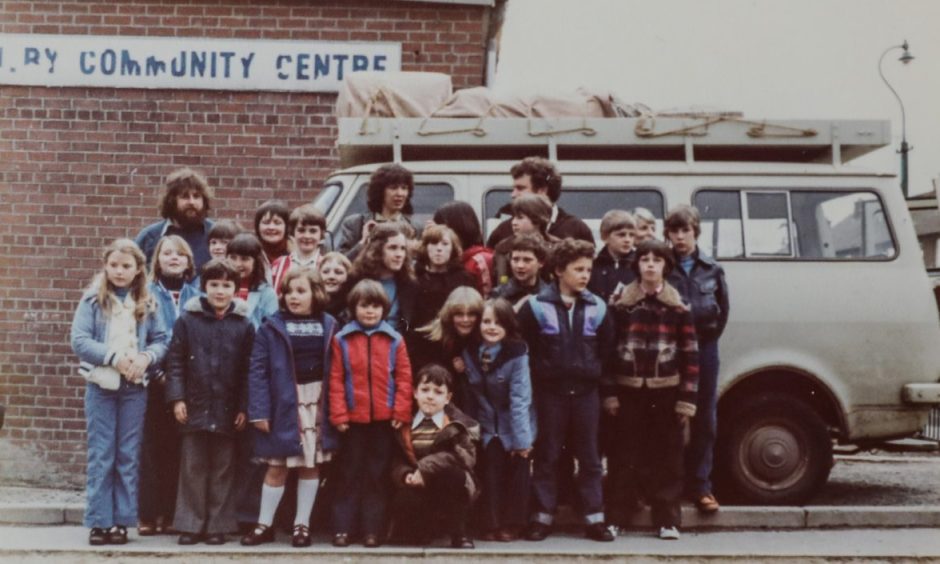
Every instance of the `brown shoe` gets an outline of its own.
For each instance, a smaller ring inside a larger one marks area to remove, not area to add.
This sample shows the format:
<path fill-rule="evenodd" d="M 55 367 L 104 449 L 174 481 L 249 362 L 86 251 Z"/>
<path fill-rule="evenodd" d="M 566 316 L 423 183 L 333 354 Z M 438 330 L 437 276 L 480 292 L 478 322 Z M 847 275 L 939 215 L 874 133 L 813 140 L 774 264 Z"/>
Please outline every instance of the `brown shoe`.
<path fill-rule="evenodd" d="M 381 542 L 378 535 L 374 534 L 366 534 L 363 539 L 363 546 L 367 548 L 376 548 L 380 546 Z"/>
<path fill-rule="evenodd" d="M 720 506 L 713 494 L 708 493 L 698 497 L 695 501 L 695 505 L 699 512 L 704 513 L 714 513 L 719 510 Z"/>
<path fill-rule="evenodd" d="M 512 542 L 517 540 L 520 538 L 521 534 L 519 529 L 515 527 L 505 527 L 496 532 L 496 540 L 500 542 Z"/>

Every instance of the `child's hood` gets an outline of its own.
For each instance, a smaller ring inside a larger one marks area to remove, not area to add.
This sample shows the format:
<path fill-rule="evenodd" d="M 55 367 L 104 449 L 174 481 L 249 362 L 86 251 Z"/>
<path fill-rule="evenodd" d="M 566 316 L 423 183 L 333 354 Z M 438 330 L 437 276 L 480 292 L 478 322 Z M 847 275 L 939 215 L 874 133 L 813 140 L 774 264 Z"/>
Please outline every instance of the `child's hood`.
<path fill-rule="evenodd" d="M 215 314 L 207 304 L 202 301 L 206 299 L 204 296 L 194 296 L 185 303 L 183 309 L 187 312 L 202 314 Z M 248 306 L 247 302 L 239 298 L 233 298 L 234 308 L 230 307 L 225 316 L 232 315 L 237 315 L 246 318 L 248 317 Z"/>

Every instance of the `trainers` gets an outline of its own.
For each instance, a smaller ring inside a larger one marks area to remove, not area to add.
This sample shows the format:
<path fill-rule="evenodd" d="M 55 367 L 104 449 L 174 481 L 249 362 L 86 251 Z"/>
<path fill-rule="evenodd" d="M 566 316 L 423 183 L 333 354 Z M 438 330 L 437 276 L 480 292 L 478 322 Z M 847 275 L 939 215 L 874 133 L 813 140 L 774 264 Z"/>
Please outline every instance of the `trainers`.
<path fill-rule="evenodd" d="M 665 540 L 677 540 L 680 538 L 680 534 L 677 528 L 673 526 L 674 527 L 661 527 L 659 530 L 659 538 Z"/>
<path fill-rule="evenodd" d="M 592 540 L 600 542 L 612 542 L 615 537 L 609 528 L 603 523 L 595 523 L 588 526 L 585 530 L 585 537 Z"/>
<path fill-rule="evenodd" d="M 700 496 L 695 499 L 695 505 L 699 512 L 704 513 L 713 513 L 719 510 L 720 506 L 714 495 L 710 493 L 707 493 Z"/>

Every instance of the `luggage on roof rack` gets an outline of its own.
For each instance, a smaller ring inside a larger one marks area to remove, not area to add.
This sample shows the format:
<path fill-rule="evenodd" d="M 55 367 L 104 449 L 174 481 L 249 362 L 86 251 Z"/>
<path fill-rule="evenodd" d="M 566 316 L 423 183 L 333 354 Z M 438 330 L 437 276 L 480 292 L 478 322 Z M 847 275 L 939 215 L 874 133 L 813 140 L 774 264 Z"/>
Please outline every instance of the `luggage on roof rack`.
<path fill-rule="evenodd" d="M 890 121 L 883 120 L 747 120 L 734 112 L 676 117 L 556 118 L 379 118 L 372 117 L 339 118 L 338 145 L 342 167 L 378 162 L 432 160 L 513 160 L 540 154 L 553 160 L 628 160 L 653 161 L 733 161 L 831 163 L 836 166 L 890 144 Z"/>

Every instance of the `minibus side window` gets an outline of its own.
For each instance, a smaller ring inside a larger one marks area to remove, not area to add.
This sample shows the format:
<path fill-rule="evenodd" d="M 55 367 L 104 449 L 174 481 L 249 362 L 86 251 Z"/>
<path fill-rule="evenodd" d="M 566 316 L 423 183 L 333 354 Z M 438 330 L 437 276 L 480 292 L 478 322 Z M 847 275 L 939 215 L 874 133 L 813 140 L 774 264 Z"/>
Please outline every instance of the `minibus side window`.
<path fill-rule="evenodd" d="M 701 218 L 701 234 L 698 242 L 704 252 L 719 259 L 761 258 L 819 260 L 881 260 L 896 257 L 896 246 L 880 199 L 872 192 L 852 192 L 825 190 L 753 191 L 723 190 L 701 190 L 695 194 L 694 205 L 699 209 Z"/>

